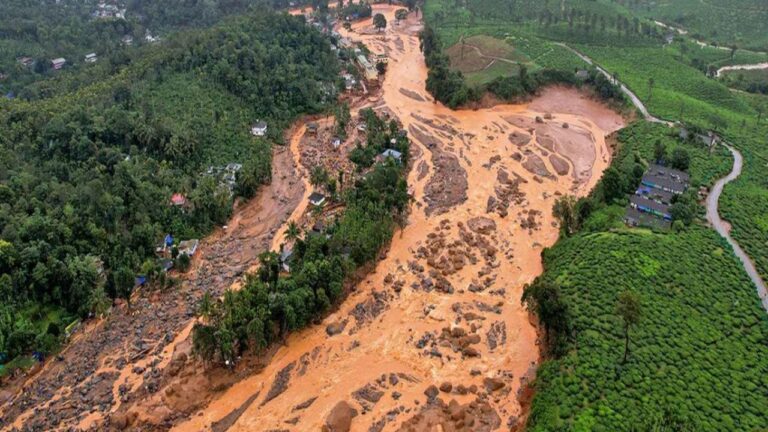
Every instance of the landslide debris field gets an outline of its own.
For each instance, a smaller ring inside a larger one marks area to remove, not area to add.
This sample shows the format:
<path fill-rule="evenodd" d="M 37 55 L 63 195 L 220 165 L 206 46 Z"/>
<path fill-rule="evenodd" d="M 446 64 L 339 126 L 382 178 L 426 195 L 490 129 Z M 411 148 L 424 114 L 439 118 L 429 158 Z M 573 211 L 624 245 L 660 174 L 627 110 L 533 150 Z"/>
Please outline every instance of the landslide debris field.
<path fill-rule="evenodd" d="M 308 165 L 317 164 L 323 151 L 309 149 L 304 126 L 297 128 L 286 151 L 275 156 L 274 183 L 240 211 L 226 231 L 211 237 L 202 248 L 203 257 L 177 291 L 136 300 L 130 316 L 123 310 L 79 336 L 63 354 L 63 361 L 51 363 L 0 411 L 10 430 L 26 427 L 48 430 L 79 428 L 196 431 L 313 430 L 424 431 L 440 423 L 445 431 L 482 431 L 518 424 L 528 383 L 534 376 L 539 353 L 536 328 L 519 302 L 523 285 L 542 272 L 540 250 L 556 242 L 558 229 L 550 211 L 557 196 L 564 194 L 587 195 L 611 159 L 605 136 L 624 126 L 622 117 L 572 89 L 550 88 L 530 104 L 504 105 L 479 110 L 452 111 L 434 102 L 424 89 L 427 72 L 419 47 L 420 16 L 413 15 L 396 25 L 393 6 L 374 5 L 374 12 L 385 13 L 390 24 L 383 33 L 372 29 L 371 20 L 355 23 L 351 32 L 338 28 L 345 37 L 365 43 L 373 52 L 389 55 L 388 71 L 382 85 L 365 103 L 395 116 L 409 133 L 412 143 L 409 182 L 414 199 L 407 224 L 394 238 L 373 271 L 360 282 L 341 306 L 320 324 L 296 333 L 261 359 L 249 359 L 234 372 L 207 368 L 191 356 L 189 335 L 195 304 L 205 290 L 220 294 L 254 263 L 259 252 L 280 243 L 274 239 L 288 216 L 298 221 L 306 206 Z"/>
<path fill-rule="evenodd" d="M 558 230 L 550 213 L 555 197 L 564 193 L 586 195 L 609 163 L 610 154 L 604 137 L 624 125 L 621 117 L 573 90 L 552 87 L 530 105 L 499 106 L 479 111 L 452 111 L 434 102 L 424 89 L 426 70 L 418 45 L 419 17 L 413 17 L 380 33 L 372 29 L 370 20 L 356 24 L 351 32 L 338 30 L 351 39 L 363 41 L 374 52 L 389 55 L 389 68 L 378 99 L 369 103 L 392 114 L 404 125 L 412 141 L 410 181 L 414 201 L 406 228 L 396 233 L 388 252 L 335 313 L 318 325 L 292 335 L 261 372 L 247 378 L 218 395 L 209 406 L 174 428 L 179 431 L 320 430 L 324 425 L 334 430 L 427 430 L 440 422 L 445 430 L 489 430 L 516 423 L 521 413 L 520 398 L 534 373 L 538 358 L 537 333 L 520 301 L 522 286 L 541 272 L 540 250 L 556 241 Z M 394 8 L 377 5 L 374 12 L 383 12 L 393 24 Z"/>

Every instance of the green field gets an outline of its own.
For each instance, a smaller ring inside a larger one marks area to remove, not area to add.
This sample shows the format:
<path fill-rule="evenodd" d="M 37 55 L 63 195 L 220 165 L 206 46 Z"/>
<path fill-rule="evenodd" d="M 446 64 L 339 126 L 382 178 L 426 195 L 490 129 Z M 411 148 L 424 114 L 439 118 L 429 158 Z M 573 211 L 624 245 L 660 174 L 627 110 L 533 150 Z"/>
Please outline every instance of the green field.
<path fill-rule="evenodd" d="M 768 319 L 760 306 L 754 288 L 728 246 L 712 229 L 696 224 L 677 232 L 655 233 L 642 229 L 626 229 L 622 225 L 623 206 L 609 206 L 595 210 L 580 233 L 562 240 L 544 253 L 545 272 L 540 278 L 558 284 L 568 307 L 573 336 L 566 354 L 560 359 L 546 361 L 539 370 L 528 431 L 570 430 L 584 431 L 667 430 L 756 430 L 768 422 L 768 415 L 763 408 L 768 402 L 768 395 L 756 390 L 768 386 L 768 345 Z M 660 139 L 668 148 L 683 147 L 693 156 L 690 171 L 693 184 L 708 184 L 729 171 L 730 159 L 725 150 L 710 154 L 701 144 L 680 141 L 674 132 L 663 126 L 639 123 L 619 133 L 620 149 L 611 165 L 622 171 L 652 158 L 654 143 Z M 626 289 L 636 292 L 641 298 L 643 314 L 639 325 L 631 330 L 631 348 L 628 363 L 621 364 L 624 348 L 621 321 L 614 311 L 618 294 Z"/>
<path fill-rule="evenodd" d="M 655 19 L 670 25 L 686 29 L 695 37 L 724 45 L 736 44 L 743 47 L 749 47 L 768 52 L 768 4 L 761 0 L 646 0 L 634 3 L 638 6 L 631 8 L 639 15 Z"/>

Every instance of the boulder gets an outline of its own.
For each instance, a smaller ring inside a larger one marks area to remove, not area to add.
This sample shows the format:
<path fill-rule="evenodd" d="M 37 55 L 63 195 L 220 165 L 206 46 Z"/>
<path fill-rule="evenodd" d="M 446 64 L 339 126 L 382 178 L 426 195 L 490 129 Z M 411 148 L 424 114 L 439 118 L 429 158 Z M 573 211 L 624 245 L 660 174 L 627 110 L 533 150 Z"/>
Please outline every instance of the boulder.
<path fill-rule="evenodd" d="M 351 430 L 352 419 L 358 415 L 357 410 L 352 407 L 347 401 L 339 401 L 334 407 L 328 415 L 322 430 L 324 432 L 347 432 Z"/>

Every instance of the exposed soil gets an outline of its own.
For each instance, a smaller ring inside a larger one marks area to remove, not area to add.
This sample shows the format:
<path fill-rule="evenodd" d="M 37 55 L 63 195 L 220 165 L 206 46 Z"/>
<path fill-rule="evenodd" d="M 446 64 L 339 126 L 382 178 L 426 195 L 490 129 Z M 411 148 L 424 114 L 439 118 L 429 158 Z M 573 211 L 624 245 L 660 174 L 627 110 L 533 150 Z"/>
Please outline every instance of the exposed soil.
<path fill-rule="evenodd" d="M 487 109 L 452 111 L 424 97 L 425 66 L 418 45 L 419 16 L 394 24 L 394 6 L 374 5 L 375 12 L 384 13 L 391 24 L 383 33 L 372 29 L 370 20 L 354 23 L 352 32 L 338 29 L 344 36 L 365 42 L 374 53 L 387 52 L 390 58 L 387 75 L 381 86 L 381 95 L 368 103 L 398 118 L 409 133 L 413 148 L 409 184 L 414 201 L 406 228 L 397 233 L 373 271 L 359 283 L 342 305 L 321 323 L 291 335 L 261 372 L 246 378 L 220 394 L 207 407 L 176 426 L 177 431 L 209 430 L 212 424 L 236 410 L 257 392 L 264 396 L 287 365 L 296 364 L 280 393 L 267 403 L 252 403 L 229 431 L 274 430 L 306 431 L 315 430 L 391 431 L 406 430 L 477 431 L 519 426 L 523 415 L 523 404 L 538 360 L 537 333 L 520 301 L 522 286 L 541 272 L 540 248 L 553 244 L 559 234 L 550 211 L 556 196 L 571 192 L 581 197 L 593 187 L 611 157 L 604 137 L 624 122 L 621 117 L 572 89 L 557 88 L 544 96 L 566 99 L 561 107 L 524 105 L 497 105 Z M 531 173 L 523 165 L 529 158 L 548 171 L 548 177 Z M 615 125 L 604 130 L 597 123 Z"/>
<path fill-rule="evenodd" d="M 294 334 L 264 357 L 246 359 L 233 370 L 208 368 L 188 356 L 194 304 L 206 289 L 218 294 L 234 283 L 264 249 L 280 245 L 286 219 L 299 220 L 306 213 L 307 169 L 317 163 L 328 164 L 325 138 L 314 144 L 305 138 L 305 125 L 291 133 L 290 152 L 276 155 L 274 183 L 236 215 L 228 229 L 207 240 L 188 280 L 173 292 L 139 295 L 132 316 L 121 307 L 103 324 L 78 338 L 64 354 L 64 362 L 49 364 L 23 395 L 17 395 L 1 414 L 16 425 L 46 430 L 76 426 L 98 430 L 252 431 L 257 430 L 317 431 L 426 431 L 483 431 L 520 425 L 538 358 L 537 331 L 519 301 L 523 285 L 542 272 L 540 250 L 555 243 L 558 233 L 551 210 L 555 197 L 569 192 L 582 197 L 595 185 L 611 156 L 604 137 L 622 124 L 621 117 L 571 89 L 556 88 L 528 105 L 498 105 L 485 109 L 452 111 L 424 96 L 426 71 L 417 36 L 422 24 L 418 15 L 396 24 L 393 12 L 399 7 L 376 4 L 374 10 L 385 14 L 390 24 L 383 33 L 372 28 L 371 19 L 355 23 L 351 32 L 338 28 L 343 35 L 366 43 L 373 52 L 390 55 L 387 75 L 376 94 L 354 108 L 371 106 L 400 120 L 412 139 L 412 168 L 408 180 L 414 200 L 405 230 L 396 233 L 387 252 L 336 311 L 319 323 Z M 546 179 L 524 168 L 525 163 L 539 165 L 550 173 Z"/>

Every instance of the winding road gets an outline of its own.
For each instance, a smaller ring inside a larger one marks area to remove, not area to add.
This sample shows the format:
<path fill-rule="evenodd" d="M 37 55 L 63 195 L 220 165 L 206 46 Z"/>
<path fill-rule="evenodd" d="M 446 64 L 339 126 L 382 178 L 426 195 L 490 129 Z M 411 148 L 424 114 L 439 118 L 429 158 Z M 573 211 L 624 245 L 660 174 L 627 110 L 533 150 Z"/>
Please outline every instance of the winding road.
<path fill-rule="evenodd" d="M 723 142 L 723 145 L 733 154 L 734 162 L 731 172 L 726 176 L 717 180 L 707 198 L 706 207 L 707 220 L 714 228 L 731 246 L 735 255 L 741 262 L 748 275 L 755 285 L 763 307 L 768 312 L 768 289 L 751 259 L 730 234 L 730 225 L 719 216 L 719 200 L 725 185 L 738 178 L 742 171 L 743 163 L 743 155 L 731 145 Z M 671 122 L 660 119 L 651 115 L 647 108 L 639 98 L 624 84 L 617 81 L 623 93 L 627 95 L 633 104 L 642 114 L 647 121 L 673 126 L 676 122 Z M 595 63 L 593 59 L 561 42 L 556 44 L 569 50 L 590 65 L 594 67 L 607 78 L 614 79 L 610 73 Z"/>
<path fill-rule="evenodd" d="M 707 212 L 707 219 L 721 236 L 730 244 L 733 249 L 734 253 L 742 263 L 744 268 L 756 287 L 764 309 L 768 312 L 768 290 L 765 283 L 760 276 L 755 267 L 752 261 L 735 240 L 731 237 L 728 224 L 720 217 L 718 209 L 719 199 L 725 185 L 736 179 L 741 173 L 743 165 L 743 158 L 740 152 L 730 145 L 724 144 L 732 154 L 734 158 L 734 162 L 732 170 L 728 175 L 718 180 L 715 184 L 707 198 L 706 206 Z"/>

